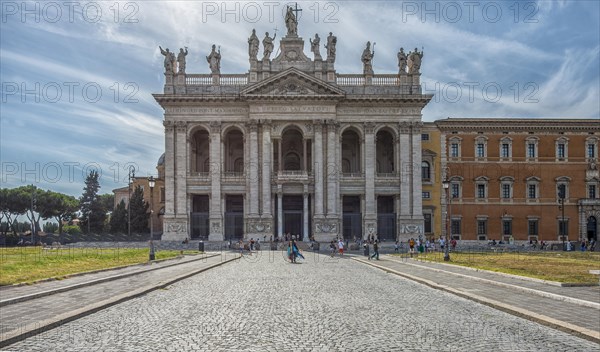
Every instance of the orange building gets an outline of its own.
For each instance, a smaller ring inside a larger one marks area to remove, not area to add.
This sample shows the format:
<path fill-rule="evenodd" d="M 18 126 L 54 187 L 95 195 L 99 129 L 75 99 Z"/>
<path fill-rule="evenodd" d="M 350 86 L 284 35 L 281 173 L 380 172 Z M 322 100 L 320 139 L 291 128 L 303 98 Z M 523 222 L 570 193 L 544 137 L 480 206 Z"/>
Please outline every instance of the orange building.
<path fill-rule="evenodd" d="M 597 241 L 600 230 L 600 180 L 598 172 L 598 150 L 600 142 L 600 119 L 576 119 L 449 118 L 434 122 L 441 132 L 442 168 L 442 178 L 451 182 L 447 192 L 451 195 L 450 202 L 446 205 L 446 197 L 442 195 L 443 221 L 447 221 L 447 212 L 451 221 L 447 224 L 453 237 L 461 240 L 550 241 L 593 239 Z"/>

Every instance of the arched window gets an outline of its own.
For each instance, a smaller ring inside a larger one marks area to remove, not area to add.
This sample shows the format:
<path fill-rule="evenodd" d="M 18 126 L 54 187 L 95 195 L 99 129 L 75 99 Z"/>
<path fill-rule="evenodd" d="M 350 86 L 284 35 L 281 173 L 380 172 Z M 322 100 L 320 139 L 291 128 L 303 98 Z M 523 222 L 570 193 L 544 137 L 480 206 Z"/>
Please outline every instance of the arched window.
<path fill-rule="evenodd" d="M 422 164 L 422 180 L 427 181 L 431 178 L 431 170 L 429 162 L 425 161 L 423 161 Z"/>

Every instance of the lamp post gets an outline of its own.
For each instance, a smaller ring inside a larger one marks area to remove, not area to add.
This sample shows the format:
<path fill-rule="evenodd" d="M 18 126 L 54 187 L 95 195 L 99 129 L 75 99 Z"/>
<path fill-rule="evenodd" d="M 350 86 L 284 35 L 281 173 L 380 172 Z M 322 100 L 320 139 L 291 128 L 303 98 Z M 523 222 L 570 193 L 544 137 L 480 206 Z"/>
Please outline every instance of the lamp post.
<path fill-rule="evenodd" d="M 149 255 L 149 260 L 155 260 L 155 252 L 153 242 L 153 190 L 155 185 L 155 181 L 152 175 L 148 178 L 148 182 L 150 190 L 150 239 L 149 244 L 150 248 Z"/>
<path fill-rule="evenodd" d="M 559 189 L 559 210 L 560 208 L 562 214 L 561 217 L 560 233 L 562 241 L 563 247 L 563 251 L 566 250 L 565 241 L 565 217 L 565 208 L 564 203 L 565 205 L 566 190 L 564 185 L 561 185 Z"/>
<path fill-rule="evenodd" d="M 449 186 L 450 188 L 450 183 L 448 180 L 444 180 L 442 183 L 444 190 L 445 190 L 447 202 L 446 207 L 447 212 L 446 210 L 447 215 L 446 224 L 445 243 L 444 250 L 444 261 L 450 261 L 449 248 L 449 242 L 450 220 L 450 201 L 451 203 L 450 193 Z"/>
<path fill-rule="evenodd" d="M 131 238 L 131 217 L 130 213 L 131 197 L 131 185 L 133 180 L 135 176 L 135 168 L 132 164 L 129 168 L 128 179 L 128 211 L 127 209 L 128 215 L 128 237 Z"/>

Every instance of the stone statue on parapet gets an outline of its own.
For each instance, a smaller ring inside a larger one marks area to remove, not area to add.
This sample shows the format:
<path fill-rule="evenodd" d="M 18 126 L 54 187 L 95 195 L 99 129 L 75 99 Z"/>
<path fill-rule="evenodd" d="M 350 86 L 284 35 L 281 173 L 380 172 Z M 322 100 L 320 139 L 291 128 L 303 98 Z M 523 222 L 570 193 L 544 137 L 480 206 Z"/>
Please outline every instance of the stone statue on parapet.
<path fill-rule="evenodd" d="M 326 43 L 325 47 L 327 50 L 327 61 L 331 63 L 335 62 L 336 53 L 336 49 L 337 37 L 332 34 L 332 32 L 330 32 L 328 37 L 327 40 L 327 45 Z"/>
<path fill-rule="evenodd" d="M 269 33 L 267 32 L 266 31 L 265 36 L 265 37 L 262 42 L 263 42 L 264 52 L 263 60 L 269 60 L 270 56 L 273 51 L 274 47 L 273 41 L 274 41 L 276 37 L 275 33 L 273 38 L 269 37 Z"/>
<path fill-rule="evenodd" d="M 188 55 L 188 51 L 186 46 L 185 48 L 185 52 L 183 48 L 180 48 L 180 51 L 177 57 L 178 67 L 178 73 L 183 74 L 185 74 L 186 66 L 186 56 Z"/>
<path fill-rule="evenodd" d="M 170 52 L 168 48 L 167 48 L 163 50 L 161 46 L 159 46 L 159 48 L 161 52 L 161 54 L 165 56 L 164 63 L 165 73 L 168 74 L 172 74 L 176 73 L 176 59 L 174 53 Z"/>
<path fill-rule="evenodd" d="M 293 11 L 292 7 L 288 6 L 287 11 L 285 17 L 285 22 L 287 29 L 287 35 L 297 35 L 297 26 L 298 22 L 296 17 Z"/>
<path fill-rule="evenodd" d="M 314 59 L 317 60 L 322 60 L 322 58 L 320 54 L 320 38 L 317 33 L 315 36 L 314 40 L 309 38 L 309 40 L 311 44 L 311 52 L 315 53 L 314 54 Z"/>
<path fill-rule="evenodd" d="M 418 74 L 421 66 L 421 63 L 423 55 L 423 51 L 419 52 L 417 48 L 415 48 L 413 52 L 409 52 L 407 61 L 408 71 L 409 74 Z"/>
<path fill-rule="evenodd" d="M 206 58 L 212 73 L 213 74 L 220 74 L 220 62 L 221 60 L 220 47 L 218 51 L 214 50 L 216 49 L 216 45 L 213 44 L 211 53 Z"/>
<path fill-rule="evenodd" d="M 368 74 L 372 75 L 374 73 L 373 71 L 372 64 L 372 60 L 374 56 L 374 51 L 371 51 L 371 45 L 370 41 L 366 43 L 366 47 L 363 52 L 361 59 L 363 63 L 363 72 L 365 75 Z"/>
<path fill-rule="evenodd" d="M 249 49 L 249 56 L 250 60 L 257 60 L 257 56 L 259 49 L 259 43 L 260 43 L 258 38 L 256 35 L 255 29 L 253 29 L 250 38 L 248 39 Z"/>
<path fill-rule="evenodd" d="M 407 57 L 402 47 L 400 50 L 397 55 L 398 59 L 399 74 L 406 74 L 407 62 Z"/>

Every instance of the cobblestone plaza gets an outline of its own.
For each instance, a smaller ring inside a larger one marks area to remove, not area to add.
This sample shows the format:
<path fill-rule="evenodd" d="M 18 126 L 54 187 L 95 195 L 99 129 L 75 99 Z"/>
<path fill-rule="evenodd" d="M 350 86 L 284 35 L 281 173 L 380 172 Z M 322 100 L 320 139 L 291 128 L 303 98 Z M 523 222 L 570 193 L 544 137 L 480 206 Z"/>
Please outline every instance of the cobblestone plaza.
<path fill-rule="evenodd" d="M 413 282 L 365 265 L 351 259 L 307 253 L 306 260 L 297 265 L 286 263 L 281 252 L 264 251 L 202 273 L 168 287 L 112 307 L 7 347 L 11 351 L 351 351 L 600 351 L 598 344 L 544 326 Z"/>

